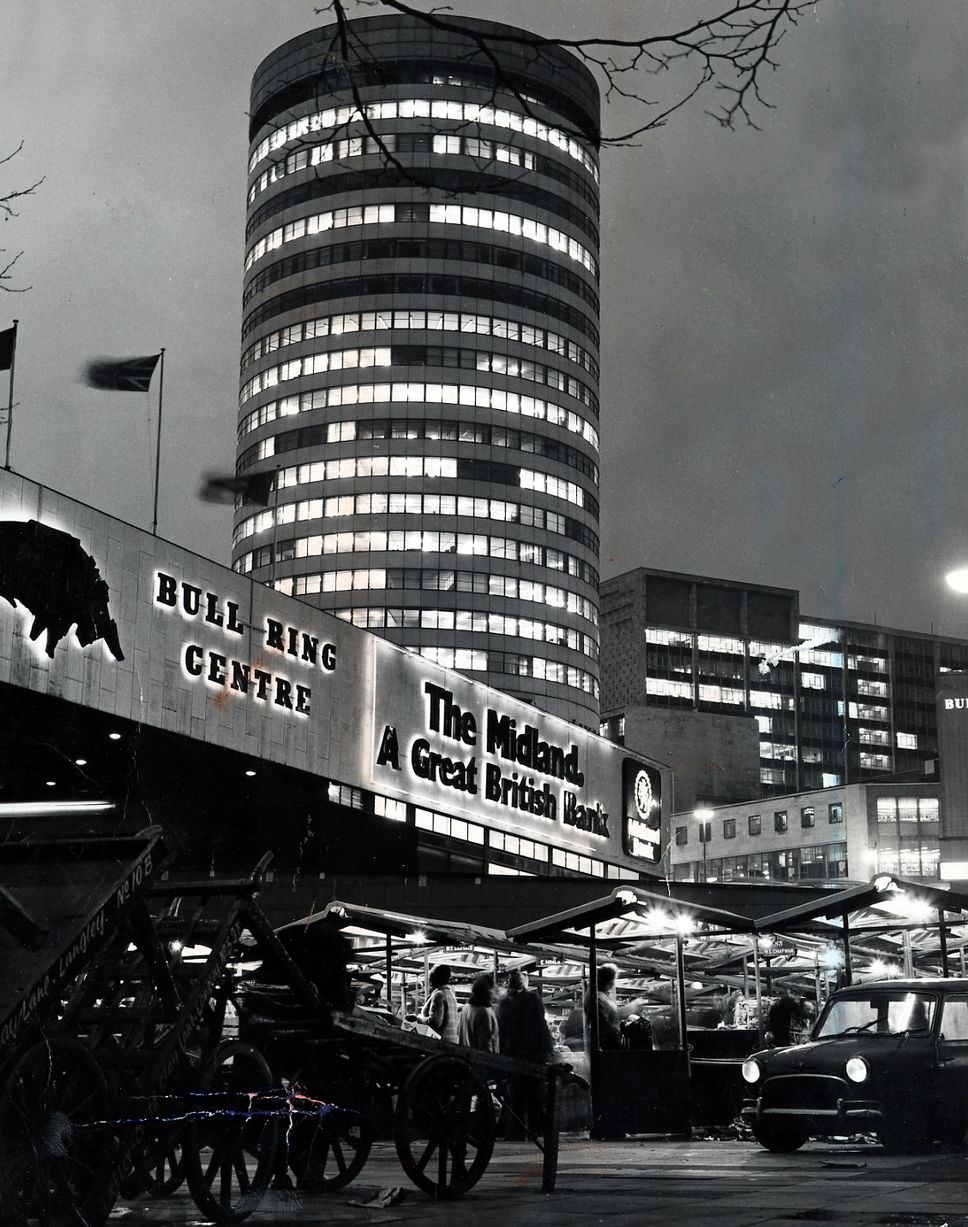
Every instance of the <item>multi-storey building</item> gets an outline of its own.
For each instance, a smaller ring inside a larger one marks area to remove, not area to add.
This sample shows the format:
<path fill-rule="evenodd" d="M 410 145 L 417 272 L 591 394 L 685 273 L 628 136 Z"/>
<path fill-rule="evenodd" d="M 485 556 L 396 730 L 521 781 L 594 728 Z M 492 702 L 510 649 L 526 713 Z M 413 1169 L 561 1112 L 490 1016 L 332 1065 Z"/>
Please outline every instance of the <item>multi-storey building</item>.
<path fill-rule="evenodd" d="M 268 507 L 237 510 L 233 554 L 234 569 L 565 718 L 598 724 L 598 90 L 592 75 L 566 50 L 532 47 L 526 34 L 494 23 L 450 17 L 434 23 L 385 14 L 353 22 L 345 44 L 336 25 L 313 30 L 284 44 L 259 65 L 252 84 L 238 451 L 240 476 L 274 475 Z"/>
<path fill-rule="evenodd" d="M 647 725 L 652 749 L 681 775 L 676 744 L 686 744 L 681 725 L 692 725 L 699 750 L 690 750 L 695 763 L 709 747 L 706 783 L 682 771 L 676 808 L 686 809 L 696 802 L 765 797 L 869 781 L 890 775 L 923 776 L 937 768 L 936 677 L 942 672 L 968 669 L 968 641 L 857 623 L 801 618 L 796 591 L 638 568 L 602 584 L 602 732 L 633 745 Z M 760 788 L 750 791 L 750 738 L 723 737 L 721 728 L 743 727 L 737 716 L 756 723 Z M 710 782 L 718 766 L 721 786 Z M 708 728 L 718 729 L 715 743 Z"/>
<path fill-rule="evenodd" d="M 941 841 L 940 790 L 938 783 L 873 783 L 857 784 L 675 814 L 672 819 L 669 852 L 670 876 L 678 880 L 788 882 L 851 879 L 864 881 L 881 872 L 912 879 L 933 879 L 938 877 Z"/>

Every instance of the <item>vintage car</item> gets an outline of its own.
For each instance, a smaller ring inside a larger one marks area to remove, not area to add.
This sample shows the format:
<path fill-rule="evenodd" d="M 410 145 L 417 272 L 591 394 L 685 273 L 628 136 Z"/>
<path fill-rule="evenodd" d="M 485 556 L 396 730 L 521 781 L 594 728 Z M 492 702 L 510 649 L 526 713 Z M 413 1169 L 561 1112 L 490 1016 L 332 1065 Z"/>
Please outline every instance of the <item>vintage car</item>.
<path fill-rule="evenodd" d="M 932 1139 L 959 1141 L 968 1127 L 968 979 L 914 979 L 867 982 L 839 990 L 831 996 L 811 1032 L 809 1043 L 754 1052 L 743 1064 L 742 1072 L 750 1097 L 744 1101 L 741 1115 L 763 1147 L 776 1152 L 794 1151 L 809 1138 L 875 1133 L 886 1149 L 897 1152 L 918 1150 Z"/>

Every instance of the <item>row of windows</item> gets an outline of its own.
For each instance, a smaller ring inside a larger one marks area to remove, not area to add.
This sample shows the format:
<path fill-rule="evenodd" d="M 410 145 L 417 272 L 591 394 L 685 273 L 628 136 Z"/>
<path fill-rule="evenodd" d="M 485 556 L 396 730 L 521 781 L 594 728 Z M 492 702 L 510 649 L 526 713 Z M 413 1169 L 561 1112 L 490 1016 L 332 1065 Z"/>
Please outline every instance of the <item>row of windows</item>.
<path fill-rule="evenodd" d="M 277 489 L 329 480 L 360 478 L 396 477 L 439 479 L 483 480 L 511 485 L 564 500 L 577 507 L 584 507 L 597 518 L 598 504 L 594 497 L 578 484 L 543 472 L 509 466 L 498 466 L 492 463 L 486 469 L 472 461 L 447 456 L 361 456 L 317 461 L 277 470 Z"/>
<path fill-rule="evenodd" d="M 368 629 L 426 629 L 510 636 L 528 640 L 534 640 L 568 648 L 594 659 L 598 659 L 598 645 L 595 639 L 572 628 L 541 620 L 474 610 L 431 609 L 424 607 L 372 607 L 332 609 L 331 613 L 356 626 Z"/>
<path fill-rule="evenodd" d="M 278 128 L 254 147 L 249 160 L 249 173 L 253 172 L 263 159 L 293 141 L 301 141 L 312 134 L 320 133 L 352 123 L 365 123 L 395 119 L 441 119 L 486 125 L 520 133 L 553 146 L 582 164 L 597 182 L 599 175 L 595 161 L 583 144 L 559 129 L 528 116 L 502 108 L 470 102 L 411 98 L 368 103 L 362 107 L 348 106 L 331 107 L 294 120 Z"/>
<path fill-rule="evenodd" d="M 939 819 L 939 802 L 938 798 L 908 796 L 898 797 L 878 797 L 876 801 L 876 814 L 878 824 L 905 823 L 937 823 Z"/>
<path fill-rule="evenodd" d="M 877 872 L 888 873 L 910 878 L 922 877 L 927 878 L 938 877 L 940 872 L 940 848 L 918 845 L 905 848 L 877 848 Z"/>
<path fill-rule="evenodd" d="M 553 367 L 512 356 L 451 346 L 395 345 L 363 347 L 307 354 L 261 371 L 243 384 L 239 395 L 240 405 L 258 394 L 283 382 L 317 374 L 352 369 L 397 366 L 426 366 L 491 372 L 548 386 L 576 398 L 598 415 L 598 399 L 590 388 L 581 381 Z"/>
<path fill-rule="evenodd" d="M 580 541 L 597 554 L 597 538 L 576 521 L 559 513 L 514 502 L 482 497 L 411 493 L 383 493 L 377 492 L 301 500 L 256 513 L 239 521 L 233 535 L 233 547 L 250 535 L 267 531 L 275 525 L 324 518 L 388 514 L 462 516 L 538 528 Z"/>
<path fill-rule="evenodd" d="M 816 806 L 805 806 L 800 808 L 800 829 L 812 829 L 816 823 Z M 839 824 L 843 822 L 843 802 L 832 802 L 827 804 L 827 820 L 829 824 Z M 788 810 L 780 810 L 773 813 L 773 829 L 775 833 L 784 833 L 788 831 Z M 749 814 L 747 818 L 747 833 L 751 836 L 759 836 L 763 829 L 761 814 Z M 734 817 L 723 818 L 723 827 L 722 834 L 724 839 L 736 838 L 739 820 Z M 711 835 L 711 819 L 705 819 L 698 825 L 699 843 L 708 843 Z M 677 826 L 675 833 L 675 846 L 687 846 L 689 842 L 689 826 Z"/>
<path fill-rule="evenodd" d="M 461 135 L 452 131 L 436 132 L 382 133 L 379 138 L 367 135 L 300 148 L 263 172 L 252 182 L 248 195 L 249 206 L 269 187 L 287 177 L 325 163 L 342 162 L 358 156 L 380 156 L 384 161 L 380 182 L 388 169 L 386 155 L 407 154 L 471 157 L 479 164 L 517 166 L 560 182 L 585 200 L 597 216 L 599 202 L 596 191 L 581 174 L 551 157 L 500 142 Z M 506 192 L 510 189 L 523 186 L 518 178 L 511 180 L 497 180 L 497 190 Z M 416 167 L 408 167 L 404 172 L 408 183 L 420 182 L 421 172 Z M 563 203 L 558 198 L 548 206 L 553 211 Z M 471 176 L 463 175 L 464 181 L 470 181 Z M 434 170 L 434 187 L 438 185 Z M 486 190 L 479 185 L 475 190 Z"/>
<path fill-rule="evenodd" d="M 783 850 L 709 859 L 705 864 L 701 862 L 674 866 L 674 878 L 711 881 L 758 880 L 792 881 L 805 880 L 840 879 L 847 877 L 847 846 L 843 842 L 819 846 Z"/>
<path fill-rule="evenodd" d="M 460 169 L 450 166 L 404 167 L 389 159 L 378 169 L 333 171 L 320 175 L 317 171 L 286 187 L 250 211 L 245 228 L 246 242 L 278 218 L 307 205 L 315 205 L 336 196 L 357 200 L 377 194 L 388 197 L 391 190 L 399 199 L 396 220 L 426 223 L 431 220 L 426 198 L 432 190 L 435 199 L 476 199 L 489 208 L 505 209 L 522 207 L 551 213 L 557 223 L 569 223 L 597 249 L 599 239 L 596 213 L 563 197 L 558 190 L 548 190 L 537 185 L 531 175 L 510 178 L 479 169 Z"/>
<path fill-rule="evenodd" d="M 243 318 L 242 338 L 264 323 L 284 314 L 332 300 L 376 296 L 412 299 L 421 295 L 453 297 L 462 301 L 477 300 L 492 301 L 514 305 L 543 319 L 552 317 L 575 328 L 597 346 L 599 339 L 598 329 L 589 316 L 568 303 L 526 286 L 447 273 L 391 272 L 327 279 L 325 283 L 297 286 L 260 305 Z M 511 333 L 509 320 L 508 338 L 527 342 L 526 325 L 520 325 L 521 336 Z M 455 312 L 444 313 L 444 328 Z M 394 312 L 394 328 L 412 325 L 399 323 Z M 587 367 L 597 375 L 597 366 L 593 363 Z M 360 313 L 361 325 L 370 313 Z M 434 312 L 427 312 L 428 327 Z M 496 328 L 492 335 L 502 335 Z M 545 347 L 555 349 L 549 342 Z M 568 356 L 576 360 L 570 350 Z M 424 326 L 416 322 L 413 327 Z"/>
<path fill-rule="evenodd" d="M 430 152 L 440 155 L 466 155 L 483 161 L 510 164 L 532 171 L 535 166 L 535 154 L 500 142 L 464 137 L 454 134 L 388 133 L 376 137 L 368 135 L 320 143 L 298 149 L 283 160 L 272 165 L 252 181 L 246 202 L 251 205 L 259 194 L 286 177 L 318 165 L 362 156 L 392 153 Z"/>
<path fill-rule="evenodd" d="M 387 236 L 376 236 L 314 246 L 276 261 L 250 278 L 243 291 L 243 307 L 272 284 L 284 278 L 303 277 L 314 269 L 349 263 L 358 268 L 369 262 L 390 261 L 425 266 L 430 261 L 446 261 L 464 264 L 476 264 L 509 271 L 529 279 L 538 278 L 555 283 L 586 302 L 598 316 L 599 304 L 598 294 L 590 283 L 560 261 L 547 260 L 528 251 L 454 237 L 414 238 Z M 529 301 L 529 295 L 517 287 L 494 287 L 485 282 L 457 275 L 423 275 L 410 273 L 384 277 L 383 283 L 396 289 L 409 282 L 412 293 L 458 294 L 469 280 L 484 291 L 471 296 L 504 301 Z M 567 318 L 557 307 L 548 306 L 545 310 L 559 318 Z M 329 287 L 315 298 L 335 296 Z M 381 278 L 371 276 L 371 293 Z M 597 330 L 591 328 L 584 331 L 597 340 Z M 356 297 L 364 292 L 358 280 Z"/>
<path fill-rule="evenodd" d="M 459 405 L 493 410 L 547 422 L 579 436 L 597 451 L 598 431 L 582 416 L 553 402 L 500 389 L 470 385 L 404 381 L 399 382 L 336 386 L 319 389 L 271 401 L 251 411 L 240 420 L 239 437 L 279 418 L 320 409 L 326 409 L 358 404 L 402 403 Z"/>
<path fill-rule="evenodd" d="M 595 858 L 552 846 L 539 841 L 486 828 L 480 824 L 414 805 L 414 825 L 419 830 L 480 846 L 547 865 L 548 863 L 592 876 L 620 878 L 629 876 L 631 871 L 622 866 L 607 864 Z M 368 801 L 372 798 L 373 812 L 392 821 L 405 822 L 407 818 L 407 805 L 404 801 L 366 792 L 359 788 L 330 781 L 327 786 L 327 798 L 330 803 L 362 811 L 367 808 Z"/>
<path fill-rule="evenodd" d="M 360 530 L 319 534 L 282 541 L 239 554 L 234 565 L 243 574 L 281 562 L 330 554 L 358 554 L 368 552 L 419 552 L 495 558 L 543 567 L 571 575 L 583 582 L 596 585 L 597 571 L 583 560 L 561 551 L 527 541 L 477 534 L 416 529 L 412 530 Z"/>
<path fill-rule="evenodd" d="M 241 370 L 278 349 L 316 339 L 353 333 L 386 330 L 413 330 L 433 332 L 454 332 L 495 337 L 547 350 L 581 366 L 597 378 L 599 367 L 587 350 L 560 334 L 545 328 L 502 317 L 460 311 L 387 309 L 327 315 L 295 324 L 268 334 L 245 350 L 241 360 Z"/>
<path fill-rule="evenodd" d="M 413 441 L 429 440 L 435 443 L 460 443 L 513 450 L 545 458 L 576 470 L 597 485 L 599 474 L 598 466 L 583 452 L 547 435 L 480 422 L 402 417 L 365 420 L 347 419 L 320 423 L 273 435 L 239 453 L 238 468 L 241 472 L 266 459 L 304 448 L 318 448 L 360 440 L 388 439 Z"/>
<path fill-rule="evenodd" d="M 382 568 L 362 569 L 349 568 L 301 576 L 285 577 L 274 581 L 274 589 L 289 595 L 300 596 L 334 592 L 406 590 L 423 591 L 464 592 L 539 604 L 582 617 L 592 625 L 598 625 L 598 606 L 578 593 L 539 581 L 509 576 L 464 570 L 433 568 Z"/>
<path fill-rule="evenodd" d="M 579 263 L 593 276 L 597 276 L 597 263 L 590 251 L 572 236 L 543 222 L 517 214 L 485 207 L 455 204 L 420 204 L 406 205 L 385 203 L 347 206 L 298 218 L 271 231 L 251 246 L 245 257 L 244 271 L 248 272 L 255 263 L 287 243 L 334 230 L 366 225 L 385 225 L 409 222 L 421 222 L 483 229 L 519 237 L 556 251 Z"/>
<path fill-rule="evenodd" d="M 517 653 L 453 647 L 422 646 L 414 649 L 421 656 L 443 667 L 464 671 L 487 672 L 560 684 L 599 697 L 598 679 L 586 671 L 566 663 Z"/>

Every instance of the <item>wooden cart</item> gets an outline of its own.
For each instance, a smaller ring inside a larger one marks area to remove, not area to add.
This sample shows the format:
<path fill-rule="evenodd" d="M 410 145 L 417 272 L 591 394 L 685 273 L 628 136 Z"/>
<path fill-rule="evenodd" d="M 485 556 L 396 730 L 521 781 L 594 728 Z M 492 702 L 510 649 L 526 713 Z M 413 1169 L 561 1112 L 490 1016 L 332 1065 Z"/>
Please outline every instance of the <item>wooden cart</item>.
<path fill-rule="evenodd" d="M 35 1218 L 44 1227 L 103 1224 L 121 1194 L 170 1192 L 185 1178 L 201 1212 L 218 1223 L 236 1223 L 253 1211 L 273 1177 L 286 1106 L 263 1055 L 228 1034 L 229 1005 L 243 930 L 285 968 L 291 993 L 304 1009 L 318 1009 L 318 994 L 288 958 L 254 900 L 260 872 L 242 881 L 160 882 L 166 857 L 157 828 L 132 838 L 29 841 L 0 845 L 0 1190 L 4 1227 L 20 1227 Z"/>

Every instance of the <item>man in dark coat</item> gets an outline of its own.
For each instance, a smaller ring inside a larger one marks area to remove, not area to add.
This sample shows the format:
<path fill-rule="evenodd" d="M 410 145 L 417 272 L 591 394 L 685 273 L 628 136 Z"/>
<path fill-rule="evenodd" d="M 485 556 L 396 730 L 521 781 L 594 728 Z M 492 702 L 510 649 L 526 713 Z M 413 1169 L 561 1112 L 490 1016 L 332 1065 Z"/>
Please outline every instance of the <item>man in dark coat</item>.
<path fill-rule="evenodd" d="M 523 1060 L 539 1063 L 550 1061 L 553 1051 L 553 1045 L 540 996 L 528 987 L 527 972 L 514 969 L 508 975 L 506 992 L 498 1002 L 497 1013 L 501 1054 Z M 509 1079 L 506 1107 L 508 1116 L 507 1135 L 510 1140 L 534 1136 L 541 1130 L 543 1087 L 538 1079 L 516 1074 Z"/>

